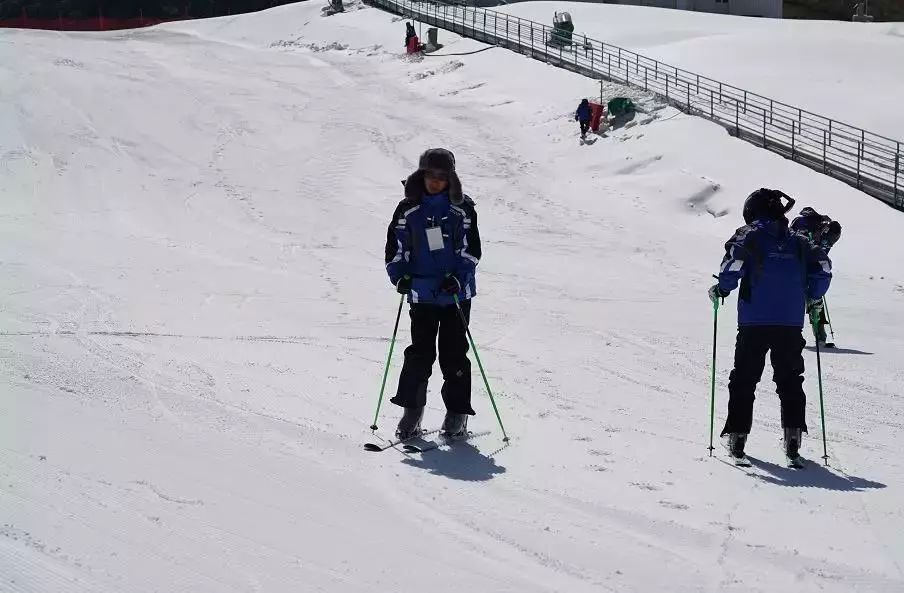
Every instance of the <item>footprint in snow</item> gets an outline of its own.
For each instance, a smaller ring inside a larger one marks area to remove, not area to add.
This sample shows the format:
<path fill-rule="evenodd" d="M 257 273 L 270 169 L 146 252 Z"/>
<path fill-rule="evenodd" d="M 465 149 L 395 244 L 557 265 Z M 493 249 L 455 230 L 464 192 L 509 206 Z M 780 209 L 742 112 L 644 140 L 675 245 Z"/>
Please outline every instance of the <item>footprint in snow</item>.
<path fill-rule="evenodd" d="M 648 483 L 633 482 L 630 484 L 642 490 L 653 491 L 657 491 L 662 489 L 657 486 Z"/>

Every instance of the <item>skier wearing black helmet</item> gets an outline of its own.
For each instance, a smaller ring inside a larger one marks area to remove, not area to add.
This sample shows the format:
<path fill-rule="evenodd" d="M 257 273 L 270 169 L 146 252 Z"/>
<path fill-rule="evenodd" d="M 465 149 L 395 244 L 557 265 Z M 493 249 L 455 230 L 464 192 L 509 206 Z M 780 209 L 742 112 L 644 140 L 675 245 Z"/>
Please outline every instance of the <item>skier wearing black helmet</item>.
<path fill-rule="evenodd" d="M 785 452 L 790 465 L 798 466 L 802 432 L 807 432 L 805 420 L 805 395 L 802 388 L 804 367 L 802 352 L 805 343 L 802 334 L 806 309 L 817 307 L 828 288 L 831 278 L 831 263 L 823 249 L 790 230 L 786 215 L 795 201 L 779 190 L 759 189 L 751 194 L 745 202 L 743 214 L 746 225 L 738 229 L 727 243 L 717 284 L 708 291 L 711 300 L 723 299 L 740 284 L 738 303 L 738 331 L 733 369 L 729 381 L 728 417 L 721 435 L 735 463 L 747 464 L 744 449 L 751 428 L 755 390 L 764 369 L 766 352 L 770 352 L 777 392 L 780 399 Z"/>
<path fill-rule="evenodd" d="M 801 211 L 799 216 L 792 221 L 791 230 L 806 236 L 808 240 L 824 249 L 827 254 L 841 236 L 841 226 L 837 221 L 833 221 L 829 216 L 820 214 L 811 207 L 806 207 Z M 826 330 L 827 318 L 826 311 L 822 309 L 816 323 L 816 340 L 823 346 L 834 348 L 834 344 L 827 342 Z"/>
<path fill-rule="evenodd" d="M 481 256 L 481 246 L 474 203 L 462 190 L 452 153 L 444 149 L 429 149 L 420 157 L 418 169 L 404 182 L 404 198 L 396 208 L 388 228 L 385 256 L 387 274 L 398 292 L 407 295 L 410 308 L 412 343 L 406 350 L 396 395 L 391 401 L 405 409 L 396 433 L 401 440 L 419 435 L 426 399 L 428 382 L 437 353 L 438 338 L 439 361 L 444 380 L 441 392 L 447 411 L 441 432 L 449 436 L 466 435 L 468 416 L 476 414 L 471 406 L 471 376 L 466 329 L 455 302 L 457 296 L 464 319 L 469 319 L 471 300 L 476 293 L 475 276 L 477 264 Z"/>

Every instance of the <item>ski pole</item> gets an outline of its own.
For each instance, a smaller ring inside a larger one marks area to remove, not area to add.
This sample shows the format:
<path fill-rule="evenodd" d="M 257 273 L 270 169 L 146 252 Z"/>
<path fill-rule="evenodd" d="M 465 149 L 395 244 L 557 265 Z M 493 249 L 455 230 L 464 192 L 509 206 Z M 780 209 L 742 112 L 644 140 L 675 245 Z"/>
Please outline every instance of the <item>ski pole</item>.
<path fill-rule="evenodd" d="M 817 321 L 811 315 L 811 324 L 813 331 L 817 357 L 818 380 L 820 400 L 820 407 L 824 452 L 823 458 L 825 465 L 828 466 L 828 459 L 826 437 L 825 418 L 824 407 L 823 388 L 821 368 L 821 360 L 819 342 L 817 332 Z"/>
<path fill-rule="evenodd" d="M 468 321 L 462 309 L 457 295 L 454 295 L 453 298 L 460 317 L 464 326 L 472 349 L 479 368 L 488 394 L 494 411 L 504 436 L 503 442 L 509 442 L 509 438 L 507 435 L 496 404 L 480 358 L 474 341 L 470 331 Z"/>
<path fill-rule="evenodd" d="M 716 359 L 717 349 L 717 341 L 718 315 L 719 303 L 716 299 L 713 303 L 714 321 L 711 379 L 710 431 L 709 452 L 710 458 L 713 454 L 714 424 L 715 392 Z"/>
<path fill-rule="evenodd" d="M 823 305 L 827 323 L 829 327 L 832 337 L 833 343 L 835 340 L 834 335 L 834 331 L 827 306 L 827 301 L 825 297 L 823 297 Z"/>
<path fill-rule="evenodd" d="M 370 427 L 375 432 L 378 428 L 377 421 L 384 393 L 390 365 L 391 358 L 393 352 L 402 310 L 405 296 L 403 293 L 400 298 L 398 310 L 386 363 L 384 371 L 377 405 L 373 423 Z"/>

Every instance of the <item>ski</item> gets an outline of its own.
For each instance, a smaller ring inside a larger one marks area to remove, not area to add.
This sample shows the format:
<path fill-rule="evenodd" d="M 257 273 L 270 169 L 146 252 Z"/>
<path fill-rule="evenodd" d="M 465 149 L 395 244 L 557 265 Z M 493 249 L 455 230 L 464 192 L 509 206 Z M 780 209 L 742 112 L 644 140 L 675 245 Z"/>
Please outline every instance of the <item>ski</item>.
<path fill-rule="evenodd" d="M 405 444 L 403 447 L 404 450 L 411 453 L 421 453 L 457 443 L 466 441 L 477 437 L 489 435 L 490 430 L 478 432 L 469 432 L 465 435 L 454 437 L 441 435 L 433 440 L 425 440 L 421 443 L 416 444 L 412 443 Z"/>
<path fill-rule="evenodd" d="M 421 439 L 425 436 L 434 434 L 439 432 L 440 428 L 427 431 L 423 431 L 418 435 L 402 439 L 396 439 L 387 441 L 383 443 L 377 443 L 369 442 L 364 444 L 364 450 L 372 452 L 381 452 L 416 439 Z"/>

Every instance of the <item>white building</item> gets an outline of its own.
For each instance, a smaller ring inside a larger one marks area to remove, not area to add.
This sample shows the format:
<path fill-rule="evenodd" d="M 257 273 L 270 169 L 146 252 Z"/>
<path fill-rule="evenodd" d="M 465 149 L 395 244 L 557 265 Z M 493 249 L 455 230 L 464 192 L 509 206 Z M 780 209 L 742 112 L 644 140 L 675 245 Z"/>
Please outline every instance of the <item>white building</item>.
<path fill-rule="evenodd" d="M 783 0 L 589 0 L 595 2 L 647 6 L 666 8 L 690 10 L 744 16 L 749 16 L 775 18 L 783 18 Z"/>

